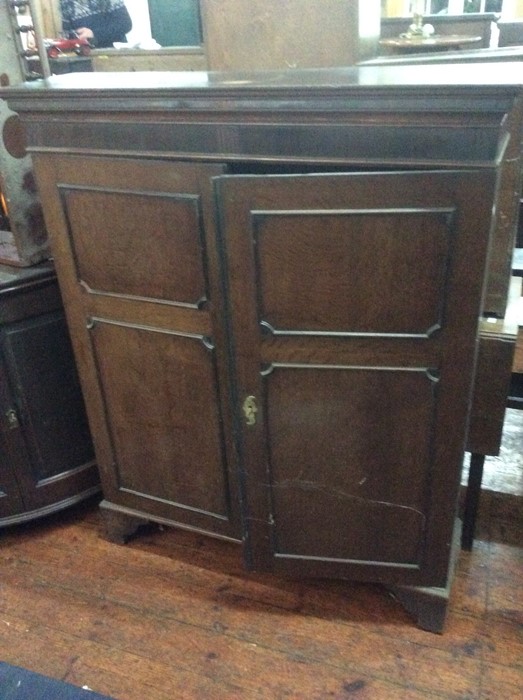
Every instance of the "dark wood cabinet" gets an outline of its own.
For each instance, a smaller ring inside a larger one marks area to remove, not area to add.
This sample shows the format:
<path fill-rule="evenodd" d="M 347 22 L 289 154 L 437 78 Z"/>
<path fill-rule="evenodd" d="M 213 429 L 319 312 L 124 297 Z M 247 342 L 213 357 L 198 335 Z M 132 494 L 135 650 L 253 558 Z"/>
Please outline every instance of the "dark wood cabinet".
<path fill-rule="evenodd" d="M 67 506 L 99 491 L 99 482 L 85 410 L 55 274 L 51 265 L 45 263 L 25 270 L 0 266 L 0 405 L 1 421 L 0 446 L 0 526 L 13 524 L 43 515 Z"/>
<path fill-rule="evenodd" d="M 512 188 L 519 165 L 521 133 L 520 81 L 479 78 L 473 67 L 461 66 L 459 72 L 382 68 L 244 75 L 159 76 L 151 87 L 151 76 L 91 76 L 82 84 L 62 76 L 42 85 L 9 91 L 10 99 L 25 123 L 81 376 L 105 497 L 102 505 L 111 538 L 124 539 L 144 519 L 171 524 L 239 541 L 248 567 L 289 575 L 351 578 L 388 584 L 427 629 L 441 630 L 447 605 L 455 544 L 459 539 L 456 508 L 476 359 L 479 318 L 494 279 L 503 306 L 501 259 L 507 257 L 515 232 L 516 197 Z"/>

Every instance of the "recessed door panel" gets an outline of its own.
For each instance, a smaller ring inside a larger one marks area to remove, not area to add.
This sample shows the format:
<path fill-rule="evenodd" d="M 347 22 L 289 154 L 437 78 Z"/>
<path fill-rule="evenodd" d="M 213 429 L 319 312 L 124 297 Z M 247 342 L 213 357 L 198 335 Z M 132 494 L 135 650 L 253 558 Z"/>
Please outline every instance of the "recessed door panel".
<path fill-rule="evenodd" d="M 208 297 L 204 269 L 204 245 L 199 197 L 195 194 L 178 194 L 82 189 L 63 188 L 64 205 L 68 218 L 72 249 L 78 270 L 78 277 L 90 290 L 105 293 L 151 298 L 196 306 Z"/>
<path fill-rule="evenodd" d="M 451 239 L 449 221 L 452 211 L 425 210 L 366 212 L 333 209 L 327 214 L 313 211 L 252 213 L 252 224 L 256 254 L 256 274 L 259 292 L 260 319 L 277 333 L 368 333 L 421 335 L 430 333 L 440 325 Z"/>
<path fill-rule="evenodd" d="M 141 498 L 165 502 L 180 510 L 194 510 L 220 519 L 228 516 L 226 463 L 222 449 L 223 441 L 219 416 L 220 399 L 217 388 L 216 358 L 213 347 L 203 337 L 186 337 L 160 330 L 137 328 L 95 320 L 92 330 L 93 344 L 113 447 L 118 489 Z"/>
<path fill-rule="evenodd" d="M 400 562 L 417 567 L 420 562 L 422 536 L 424 532 L 429 469 L 433 445 L 435 395 L 437 382 L 423 369 L 371 369 L 355 367 L 304 366 L 276 366 L 265 377 L 265 397 L 272 514 L 274 521 L 274 552 L 280 558 L 287 555 L 368 562 Z M 397 538 L 390 538 L 391 532 L 401 533 Z"/>

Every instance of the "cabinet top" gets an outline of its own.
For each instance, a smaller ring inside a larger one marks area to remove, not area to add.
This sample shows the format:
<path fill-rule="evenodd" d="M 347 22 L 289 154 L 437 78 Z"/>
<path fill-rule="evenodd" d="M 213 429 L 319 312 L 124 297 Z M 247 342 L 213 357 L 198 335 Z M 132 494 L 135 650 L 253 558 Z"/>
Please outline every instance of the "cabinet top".
<path fill-rule="evenodd" d="M 523 91 L 523 77 L 520 62 L 487 63 L 410 66 L 362 66 L 343 68 L 280 70 L 243 73 L 239 72 L 224 73 L 197 71 L 184 72 L 76 73 L 54 76 L 47 79 L 0 90 L 0 94 L 16 111 L 96 111 L 101 108 L 116 111 L 139 107 L 149 111 L 165 108 L 189 109 L 194 104 L 191 100 L 206 101 L 227 110 L 247 100 L 252 110 L 269 102 L 274 110 L 276 101 L 280 109 L 292 106 L 292 101 L 302 102 L 318 100 L 327 109 L 324 99 L 330 99 L 348 110 L 364 106 L 362 101 L 371 100 L 369 104 L 382 103 L 391 99 L 409 104 L 418 111 L 430 110 L 439 103 L 442 110 L 452 108 L 452 100 L 492 101 L 492 109 L 499 112 L 507 107 L 494 102 L 502 96 L 509 98 Z"/>
<path fill-rule="evenodd" d="M 0 264 L 0 296 L 13 291 L 20 290 L 25 287 L 30 287 L 43 282 L 54 281 L 56 277 L 53 264 L 47 261 L 34 266 L 25 268 L 18 268 L 11 266 Z"/>
<path fill-rule="evenodd" d="M 511 141 L 518 153 L 523 119 L 523 77 L 520 63 L 429 66 L 391 66 L 239 73 L 182 72 L 72 73 L 0 91 L 12 109 L 19 112 L 26 127 L 28 150 L 88 155 L 113 154 L 146 155 L 221 162 L 248 161 L 311 163 L 346 166 L 472 166 L 489 167 L 500 163 Z"/>

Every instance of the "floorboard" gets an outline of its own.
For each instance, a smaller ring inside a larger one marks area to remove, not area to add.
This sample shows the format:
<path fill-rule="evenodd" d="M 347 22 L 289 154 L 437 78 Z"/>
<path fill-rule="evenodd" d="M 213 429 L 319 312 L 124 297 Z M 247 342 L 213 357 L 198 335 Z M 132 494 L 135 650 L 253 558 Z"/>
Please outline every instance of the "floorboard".
<path fill-rule="evenodd" d="M 445 634 L 437 635 L 420 630 L 394 597 L 378 585 L 325 581 L 293 581 L 243 571 L 239 546 L 168 528 L 147 527 L 126 546 L 109 543 L 104 537 L 95 499 L 36 522 L 3 530 L 0 534 L 0 658 L 10 663 L 105 694 L 120 700 L 314 700 L 354 698 L 368 700 L 520 700 L 523 683 L 523 618 L 521 494 L 513 484 L 520 483 L 513 445 L 510 458 L 510 495 L 488 490 L 483 495 L 477 539 L 471 552 L 460 553 Z M 511 427 L 511 441 L 520 447 L 523 427 L 517 440 Z"/>

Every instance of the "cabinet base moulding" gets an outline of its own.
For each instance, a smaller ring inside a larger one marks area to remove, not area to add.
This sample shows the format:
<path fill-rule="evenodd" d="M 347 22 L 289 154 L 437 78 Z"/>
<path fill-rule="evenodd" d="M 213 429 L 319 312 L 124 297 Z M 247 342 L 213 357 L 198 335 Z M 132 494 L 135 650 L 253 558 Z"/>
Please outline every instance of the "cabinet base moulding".
<path fill-rule="evenodd" d="M 19 514 L 0 518 L 0 527 L 12 526 L 24 523 L 39 518 L 47 516 L 70 507 L 95 495 L 101 491 L 100 486 L 95 486 L 64 500 L 36 509 Z"/>
<path fill-rule="evenodd" d="M 119 544 L 125 544 L 137 534 L 140 527 L 154 523 L 158 525 L 172 527 L 235 543 L 241 544 L 241 540 L 217 534 L 168 519 L 118 505 L 104 499 L 99 505 L 107 539 L 112 542 Z"/>

